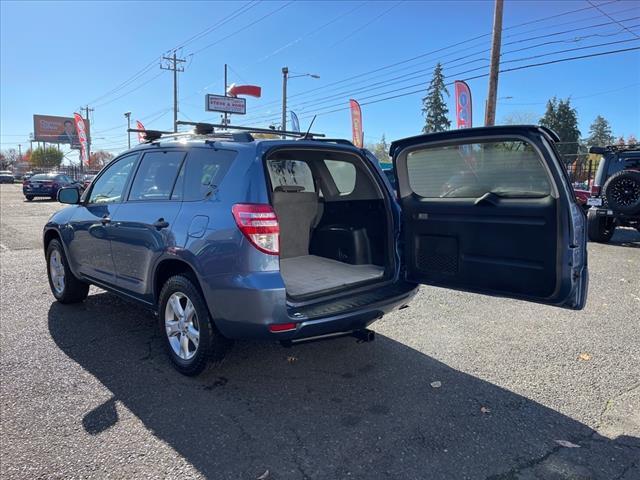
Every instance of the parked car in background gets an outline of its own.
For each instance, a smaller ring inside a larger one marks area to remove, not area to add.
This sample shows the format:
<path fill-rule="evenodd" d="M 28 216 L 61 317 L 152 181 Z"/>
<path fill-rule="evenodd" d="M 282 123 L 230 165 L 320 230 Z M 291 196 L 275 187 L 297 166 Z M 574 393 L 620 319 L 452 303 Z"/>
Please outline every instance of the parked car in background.
<path fill-rule="evenodd" d="M 56 201 L 58 192 L 61 188 L 68 187 L 74 187 L 82 190 L 82 184 L 61 173 L 45 173 L 41 174 L 36 174 L 23 182 L 23 193 L 27 201 L 31 201 L 36 197 L 48 197 Z"/>
<path fill-rule="evenodd" d="M 87 189 L 96 176 L 95 174 L 87 174 L 82 177 L 82 178 L 81 182 L 83 187 L 83 190 Z"/>
<path fill-rule="evenodd" d="M 29 178 L 35 174 L 36 173 L 32 171 L 28 171 L 23 174 L 21 178 L 22 181 L 28 180 Z"/>
<path fill-rule="evenodd" d="M 221 360 L 231 339 L 260 339 L 292 343 L 349 335 L 368 341 L 374 338 L 367 326 L 389 312 L 407 306 L 421 283 L 575 309 L 584 308 L 588 282 L 585 217 L 576 202 L 560 158 L 552 145 L 559 137 L 541 126 L 504 126 L 456 130 L 393 141 L 391 151 L 397 177 L 397 194 L 391 190 L 377 161 L 350 143 L 302 137 L 295 140 L 257 140 L 247 132 L 162 137 L 160 133 L 108 163 L 81 197 L 76 188 L 63 188 L 58 199 L 70 205 L 54 214 L 44 227 L 43 240 L 49 283 L 54 297 L 61 303 L 82 302 L 91 283 L 143 304 L 158 313 L 158 331 L 174 366 L 183 374 L 196 375 L 212 360 Z M 479 161 L 473 178 L 442 196 L 442 184 L 460 169 L 459 145 L 467 145 Z"/>
<path fill-rule="evenodd" d="M 632 227 L 640 230 L 640 149 L 621 146 L 609 146 L 607 147 L 591 147 L 590 153 L 601 154 L 603 158 L 600 162 L 593 181 L 587 203 L 590 207 L 587 213 L 589 238 L 593 241 L 604 243 L 608 242 L 613 235 L 616 227 L 621 226 Z"/>
<path fill-rule="evenodd" d="M 2 170 L 4 171 L 0 171 L 0 183 L 14 183 L 14 176 L 12 172 L 7 170 Z"/>

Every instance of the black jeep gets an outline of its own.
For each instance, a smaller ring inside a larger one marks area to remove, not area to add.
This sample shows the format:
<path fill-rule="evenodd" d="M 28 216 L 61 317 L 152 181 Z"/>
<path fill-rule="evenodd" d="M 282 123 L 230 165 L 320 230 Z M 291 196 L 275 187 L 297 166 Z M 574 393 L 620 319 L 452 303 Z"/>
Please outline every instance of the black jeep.
<path fill-rule="evenodd" d="M 591 189 L 591 195 L 586 204 L 592 207 L 587 211 L 588 223 L 588 234 L 591 241 L 605 243 L 610 240 L 617 226 L 633 227 L 640 231 L 640 148 L 625 146 L 609 146 L 607 147 L 591 147 L 590 153 L 601 154 L 602 158 L 597 170 Z"/>

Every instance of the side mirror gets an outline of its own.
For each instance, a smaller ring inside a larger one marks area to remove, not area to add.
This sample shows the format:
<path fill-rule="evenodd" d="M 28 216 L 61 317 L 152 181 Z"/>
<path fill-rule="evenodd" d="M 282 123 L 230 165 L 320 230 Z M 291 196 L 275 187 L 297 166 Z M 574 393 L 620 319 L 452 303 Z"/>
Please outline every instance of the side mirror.
<path fill-rule="evenodd" d="M 77 187 L 68 187 L 58 190 L 58 202 L 66 204 L 78 204 L 80 201 L 80 195 Z"/>

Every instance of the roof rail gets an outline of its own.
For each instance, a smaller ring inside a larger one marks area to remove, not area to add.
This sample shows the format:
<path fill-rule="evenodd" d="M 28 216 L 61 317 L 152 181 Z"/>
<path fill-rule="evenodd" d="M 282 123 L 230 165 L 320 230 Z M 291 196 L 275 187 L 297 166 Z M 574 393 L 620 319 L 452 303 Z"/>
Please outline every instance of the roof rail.
<path fill-rule="evenodd" d="M 334 138 L 323 138 L 319 139 L 315 139 L 318 141 L 330 143 L 332 143 L 344 145 L 355 146 L 352 142 L 346 139 Z"/>
<path fill-rule="evenodd" d="M 307 135 L 310 137 L 323 137 L 326 135 L 319 133 L 315 133 L 295 132 L 244 126 L 232 126 L 220 124 L 216 124 L 197 122 L 177 121 L 177 125 L 187 125 L 196 127 L 196 133 L 201 134 L 214 134 L 215 130 L 223 130 L 227 131 L 234 130 L 243 131 L 253 133 L 271 134 L 290 137 L 304 137 Z"/>

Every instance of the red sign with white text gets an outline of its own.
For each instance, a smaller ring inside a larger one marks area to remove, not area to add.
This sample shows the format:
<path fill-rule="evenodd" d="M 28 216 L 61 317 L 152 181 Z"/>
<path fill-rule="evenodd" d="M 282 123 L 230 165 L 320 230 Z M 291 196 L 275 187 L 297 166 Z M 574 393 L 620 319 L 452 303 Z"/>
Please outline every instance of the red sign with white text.
<path fill-rule="evenodd" d="M 74 117 L 77 134 L 79 140 L 81 151 L 81 160 L 83 164 L 88 164 L 88 141 L 84 118 L 78 113 L 74 113 Z"/>
<path fill-rule="evenodd" d="M 351 114 L 352 120 L 352 140 L 354 145 L 359 148 L 363 148 L 363 138 L 362 119 L 362 115 L 361 108 L 358 102 L 354 99 L 350 99 Z"/>

